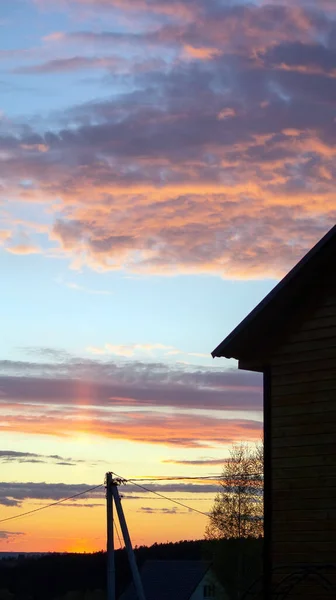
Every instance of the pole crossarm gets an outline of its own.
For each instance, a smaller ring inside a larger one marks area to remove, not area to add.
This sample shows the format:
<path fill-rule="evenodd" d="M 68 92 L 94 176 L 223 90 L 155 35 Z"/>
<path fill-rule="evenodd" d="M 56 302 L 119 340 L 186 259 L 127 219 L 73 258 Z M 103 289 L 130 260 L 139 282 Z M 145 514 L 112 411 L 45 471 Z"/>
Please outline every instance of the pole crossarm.
<path fill-rule="evenodd" d="M 107 485 L 108 479 L 112 485 L 118 485 L 116 486 L 122 485 L 126 485 L 128 482 L 128 480 L 123 478 L 119 476 L 113 477 L 114 473 L 112 472 L 108 472 L 110 473 L 106 473 L 105 478 L 105 487 L 107 487 Z"/>

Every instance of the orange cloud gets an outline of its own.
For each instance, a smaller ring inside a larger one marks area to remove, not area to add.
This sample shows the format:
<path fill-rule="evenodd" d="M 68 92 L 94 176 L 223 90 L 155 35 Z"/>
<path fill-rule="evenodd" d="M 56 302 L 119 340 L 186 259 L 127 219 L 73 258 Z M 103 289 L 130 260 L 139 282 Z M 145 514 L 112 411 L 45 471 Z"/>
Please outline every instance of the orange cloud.
<path fill-rule="evenodd" d="M 12 432 L 23 431 L 27 434 L 63 437 L 74 437 L 78 435 L 98 436 L 141 443 L 193 448 L 200 447 L 215 447 L 233 443 L 243 439 L 247 441 L 259 440 L 262 430 L 261 422 L 241 419 L 223 419 L 197 415 L 173 414 L 129 411 L 129 412 L 104 411 L 98 414 L 96 408 L 87 406 L 84 412 L 79 406 L 78 410 L 63 414 L 61 406 L 59 417 L 51 411 L 36 411 L 32 408 L 28 411 L 26 406 L 22 406 L 25 412 L 11 414 L 2 409 L 2 421 L 0 425 L 0 430 L 4 432 Z"/>
<path fill-rule="evenodd" d="M 11 236 L 11 231 L 9 230 L 0 230 L 0 241 L 3 242 L 10 238 Z"/>
<path fill-rule="evenodd" d="M 12 254 L 22 255 L 26 255 L 40 253 L 41 249 L 38 247 L 34 245 L 30 244 L 17 244 L 15 245 L 6 247 L 6 251 Z"/>
<path fill-rule="evenodd" d="M 186 44 L 183 49 L 184 56 L 189 58 L 201 60 L 209 60 L 221 54 L 221 52 L 218 48 L 204 47 L 194 47 L 190 45 Z"/>
<path fill-rule="evenodd" d="M 23 150 L 28 150 L 40 152 L 47 152 L 49 149 L 47 145 L 43 144 L 24 144 L 21 146 Z"/>

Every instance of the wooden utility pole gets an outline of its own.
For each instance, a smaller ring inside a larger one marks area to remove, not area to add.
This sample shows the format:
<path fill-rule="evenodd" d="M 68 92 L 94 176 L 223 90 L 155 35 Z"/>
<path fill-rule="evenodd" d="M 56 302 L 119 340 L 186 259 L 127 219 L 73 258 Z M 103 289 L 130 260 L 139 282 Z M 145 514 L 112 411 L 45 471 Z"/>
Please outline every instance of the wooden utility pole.
<path fill-rule="evenodd" d="M 106 497 L 107 519 L 107 600 L 116 600 L 115 570 L 114 552 L 113 507 L 113 484 L 112 473 L 106 473 Z"/>
<path fill-rule="evenodd" d="M 138 600 L 146 600 L 140 576 L 136 562 L 134 552 L 132 546 L 130 537 L 119 494 L 118 488 L 118 484 L 123 482 L 121 480 L 115 479 L 114 481 L 112 478 L 112 483 L 111 487 L 116 509 L 126 548 L 129 562 L 132 574 L 134 586 L 137 594 Z"/>

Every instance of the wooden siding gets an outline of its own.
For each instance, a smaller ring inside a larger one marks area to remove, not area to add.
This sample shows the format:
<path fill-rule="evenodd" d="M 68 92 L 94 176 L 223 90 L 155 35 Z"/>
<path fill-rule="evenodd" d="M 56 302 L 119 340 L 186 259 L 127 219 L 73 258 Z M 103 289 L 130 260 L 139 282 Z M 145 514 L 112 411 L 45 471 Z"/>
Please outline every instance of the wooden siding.
<path fill-rule="evenodd" d="M 271 395 L 272 409 L 271 413 L 272 457 L 272 525 L 271 542 L 273 566 L 300 563 L 336 563 L 336 291 L 334 282 L 329 294 L 309 316 L 305 315 L 303 322 L 289 334 L 286 340 L 274 353 L 271 360 Z M 294 589 L 289 598 L 317 600 L 336 596 L 328 593 L 316 583 L 309 581 Z"/>

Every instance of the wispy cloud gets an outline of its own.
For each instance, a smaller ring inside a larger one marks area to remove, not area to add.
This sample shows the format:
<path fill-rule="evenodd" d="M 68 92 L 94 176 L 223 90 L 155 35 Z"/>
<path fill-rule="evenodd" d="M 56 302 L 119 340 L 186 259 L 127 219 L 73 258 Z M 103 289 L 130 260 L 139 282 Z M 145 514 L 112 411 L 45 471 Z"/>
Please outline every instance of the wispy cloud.
<path fill-rule="evenodd" d="M 73 57 L 56 59 L 41 63 L 16 67 L 11 72 L 23 75 L 42 75 L 60 73 L 69 73 L 80 70 L 101 69 L 110 69 L 126 65 L 125 61 L 119 57 L 107 56 L 109 57 L 97 57 L 77 56 Z"/>
<path fill-rule="evenodd" d="M 15 451 L 9 450 L 0 450 L 0 462 L 5 463 L 19 463 L 42 464 L 54 464 L 62 466 L 73 466 L 78 464 L 84 462 L 83 460 L 77 460 L 70 458 L 65 458 L 61 456 L 57 455 L 45 455 L 36 453 Z"/>
<path fill-rule="evenodd" d="M 176 347 L 159 343 L 137 343 L 125 345 L 106 343 L 103 347 L 89 346 L 85 349 L 88 353 L 96 356 L 113 355 L 128 358 L 139 356 L 139 357 L 144 356 L 151 357 L 160 356 L 168 359 L 172 357 L 177 357 L 181 360 L 189 357 L 200 358 L 210 360 L 210 353 L 190 352 L 176 348 Z"/>
<path fill-rule="evenodd" d="M 8 236 L 8 232 L 5 232 L 5 234 L 2 238 L 4 241 L 4 249 L 8 252 L 14 254 L 21 255 L 25 255 L 36 254 L 41 252 L 41 248 L 31 240 L 28 234 L 23 230 L 19 228 L 18 232 L 14 234 L 11 232 Z"/>
<path fill-rule="evenodd" d="M 181 354 L 181 352 L 172 346 L 166 345 L 159 343 L 138 343 L 127 345 L 118 345 L 107 343 L 102 347 L 97 347 L 89 346 L 87 349 L 88 352 L 95 355 L 106 355 L 110 354 L 125 357 L 132 357 L 137 354 L 152 355 L 158 351 L 167 355 L 172 354 Z"/>
<path fill-rule="evenodd" d="M 58 276 L 56 279 L 56 283 L 60 285 L 64 286 L 76 292 L 81 292 L 86 294 L 97 295 L 108 296 L 113 294 L 113 291 L 109 290 L 92 288 L 81 284 L 74 281 L 70 281 L 66 279 L 62 276 Z"/>
<path fill-rule="evenodd" d="M 8 541 L 19 536 L 26 535 L 24 532 L 13 531 L 9 531 L 1 530 L 0 533 L 0 539 L 2 540 L 6 540 Z"/>
<path fill-rule="evenodd" d="M 137 510 L 137 512 L 148 514 L 174 515 L 179 514 L 187 514 L 192 511 L 190 510 L 185 510 L 187 509 L 182 510 L 177 507 L 170 508 L 168 507 L 158 508 L 152 507 L 144 506 Z"/>
<path fill-rule="evenodd" d="M 227 459 L 223 458 L 222 459 L 206 458 L 200 459 L 181 460 L 173 459 L 168 459 L 161 461 L 164 463 L 180 465 L 195 466 L 224 466 Z"/>

